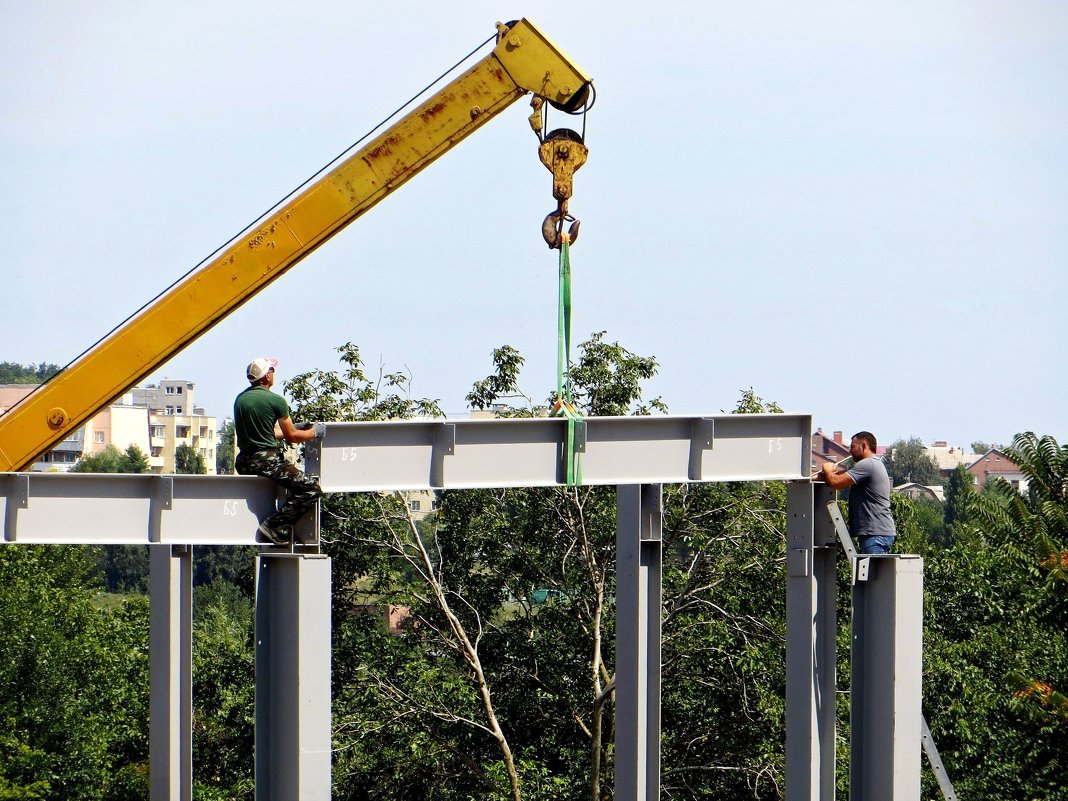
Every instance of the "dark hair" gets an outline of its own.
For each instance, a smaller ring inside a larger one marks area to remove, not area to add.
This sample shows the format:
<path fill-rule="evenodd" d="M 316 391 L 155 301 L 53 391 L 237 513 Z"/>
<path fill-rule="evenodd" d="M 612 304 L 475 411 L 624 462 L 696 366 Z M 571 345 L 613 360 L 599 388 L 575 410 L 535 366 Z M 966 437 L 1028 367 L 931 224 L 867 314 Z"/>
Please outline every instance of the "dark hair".
<path fill-rule="evenodd" d="M 875 436 L 870 432 L 864 430 L 853 435 L 853 439 L 859 440 L 863 443 L 866 443 L 873 453 L 877 451 L 877 442 Z"/>

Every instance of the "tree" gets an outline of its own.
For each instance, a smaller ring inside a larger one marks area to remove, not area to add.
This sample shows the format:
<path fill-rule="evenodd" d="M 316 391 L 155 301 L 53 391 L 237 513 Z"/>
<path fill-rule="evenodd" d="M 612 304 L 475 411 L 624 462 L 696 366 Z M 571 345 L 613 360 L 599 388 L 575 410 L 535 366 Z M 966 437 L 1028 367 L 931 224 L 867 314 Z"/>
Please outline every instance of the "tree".
<path fill-rule="evenodd" d="M 1037 437 L 1032 431 L 1017 435 L 1005 453 L 1017 464 L 1027 479 L 1027 494 L 1025 498 L 1001 478 L 988 483 L 987 491 L 970 497 L 970 510 L 988 542 L 1029 574 L 1040 595 L 1026 611 L 1036 625 L 1053 628 L 1065 640 L 1063 623 L 1068 617 L 1068 445 L 1060 446 L 1052 436 Z M 1016 697 L 1035 701 L 1034 710 L 1059 718 L 1068 727 L 1068 670 L 1062 665 L 1040 677 L 1031 677 L 1034 669 L 1024 664 L 1010 672 L 1009 677 L 1016 690 Z"/>
<path fill-rule="evenodd" d="M 952 536 L 955 525 L 966 520 L 968 506 L 974 493 L 974 484 L 973 477 L 965 465 L 960 464 L 950 475 L 945 484 L 944 503 L 944 521 L 948 535 Z"/>
<path fill-rule="evenodd" d="M 207 474 L 207 466 L 204 457 L 194 448 L 186 443 L 182 443 L 175 449 L 175 470 L 176 474 Z"/>
<path fill-rule="evenodd" d="M 85 455 L 71 468 L 71 472 L 80 473 L 147 473 L 150 469 L 147 457 L 136 444 L 131 444 L 124 452 L 119 450 L 115 445 L 109 443 L 102 451 L 96 454 Z"/>
<path fill-rule="evenodd" d="M 982 441 L 976 441 L 971 443 L 972 453 L 981 455 L 995 449 L 999 450 L 1003 450 L 1004 446 L 997 443 L 989 443 Z"/>
<path fill-rule="evenodd" d="M 926 454 L 923 443 L 919 438 L 911 437 L 907 441 L 900 439 L 891 444 L 885 464 L 893 486 L 898 486 L 904 483 L 912 482 L 927 486 L 941 484 L 938 466 L 934 460 Z"/>
<path fill-rule="evenodd" d="M 0 362 L 0 384 L 35 384 L 42 383 L 60 371 L 60 367 L 55 364 L 42 362 L 37 365 L 30 364 L 25 366 L 11 362 Z"/>
<path fill-rule="evenodd" d="M 142 598 L 131 598 L 115 606 L 100 608 L 95 605 L 96 574 L 92 552 L 84 546 L 43 546 L 13 545 L 0 547 L 0 711 L 0 792 L 6 798 L 83 799 L 90 801 L 114 801 L 148 796 L 148 602 Z"/>
<path fill-rule="evenodd" d="M 230 420 L 225 423 L 220 435 L 219 443 L 216 450 L 216 473 L 220 475 L 229 475 L 234 473 L 235 469 L 234 465 L 236 454 L 236 434 L 234 421 Z"/>

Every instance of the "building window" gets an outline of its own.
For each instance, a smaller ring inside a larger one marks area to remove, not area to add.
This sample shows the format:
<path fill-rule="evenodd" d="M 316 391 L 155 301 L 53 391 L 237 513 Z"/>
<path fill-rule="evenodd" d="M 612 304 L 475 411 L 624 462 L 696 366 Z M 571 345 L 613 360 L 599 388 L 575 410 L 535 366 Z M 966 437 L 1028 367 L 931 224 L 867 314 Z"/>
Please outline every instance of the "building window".
<path fill-rule="evenodd" d="M 166 394 L 174 394 L 175 390 L 176 389 L 172 386 L 167 386 L 165 389 Z"/>
<path fill-rule="evenodd" d="M 409 510 L 413 512 L 419 512 L 421 509 L 421 502 L 417 500 L 409 501 L 408 504 Z"/>
<path fill-rule="evenodd" d="M 202 438 L 208 438 L 208 426 L 200 426 L 199 431 L 199 436 Z"/>
<path fill-rule="evenodd" d="M 105 432 L 101 431 L 94 431 L 94 442 L 100 444 L 105 443 Z"/>
<path fill-rule="evenodd" d="M 183 407 L 178 406 L 180 407 L 176 407 L 176 414 L 181 415 L 183 414 Z"/>
<path fill-rule="evenodd" d="M 186 425 L 187 426 L 176 426 L 175 436 L 180 439 L 186 439 L 190 437 L 191 427 Z"/>
<path fill-rule="evenodd" d="M 158 446 L 153 446 L 150 448 L 151 456 L 154 457 L 160 457 L 162 454 L 162 447 Z"/>
<path fill-rule="evenodd" d="M 179 385 L 176 389 L 177 394 L 182 394 L 183 392 L 183 388 L 180 386 Z"/>
<path fill-rule="evenodd" d="M 167 406 L 165 410 L 165 414 L 169 416 L 174 414 L 174 407 L 172 406 Z"/>
<path fill-rule="evenodd" d="M 151 427 L 151 436 L 161 438 L 165 436 L 165 427 L 161 425 L 155 425 Z"/>

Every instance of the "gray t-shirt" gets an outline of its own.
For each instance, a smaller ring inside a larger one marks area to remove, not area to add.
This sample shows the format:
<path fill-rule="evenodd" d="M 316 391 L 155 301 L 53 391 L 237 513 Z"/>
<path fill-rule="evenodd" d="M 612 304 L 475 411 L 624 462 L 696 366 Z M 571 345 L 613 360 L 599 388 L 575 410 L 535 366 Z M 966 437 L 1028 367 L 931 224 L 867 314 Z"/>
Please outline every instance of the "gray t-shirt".
<path fill-rule="evenodd" d="M 890 508 L 890 482 L 883 460 L 878 457 L 868 457 L 858 462 L 846 472 L 854 480 L 854 485 L 850 487 L 848 501 L 850 534 L 854 537 L 878 535 L 896 537 L 896 531 Z"/>

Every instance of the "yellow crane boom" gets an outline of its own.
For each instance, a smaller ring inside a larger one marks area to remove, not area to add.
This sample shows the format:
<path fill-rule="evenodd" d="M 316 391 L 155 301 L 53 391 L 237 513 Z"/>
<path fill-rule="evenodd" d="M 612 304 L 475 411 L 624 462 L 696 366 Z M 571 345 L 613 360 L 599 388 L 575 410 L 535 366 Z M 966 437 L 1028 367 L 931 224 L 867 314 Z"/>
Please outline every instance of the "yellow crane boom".
<path fill-rule="evenodd" d="M 241 235 L 218 256 L 180 282 L 0 418 L 0 472 L 26 471 L 40 456 L 331 237 L 417 173 L 528 92 L 566 111 L 582 108 L 590 88 L 590 79 L 529 21 L 525 20 L 498 26 L 498 41 L 492 52 L 405 117 Z"/>

